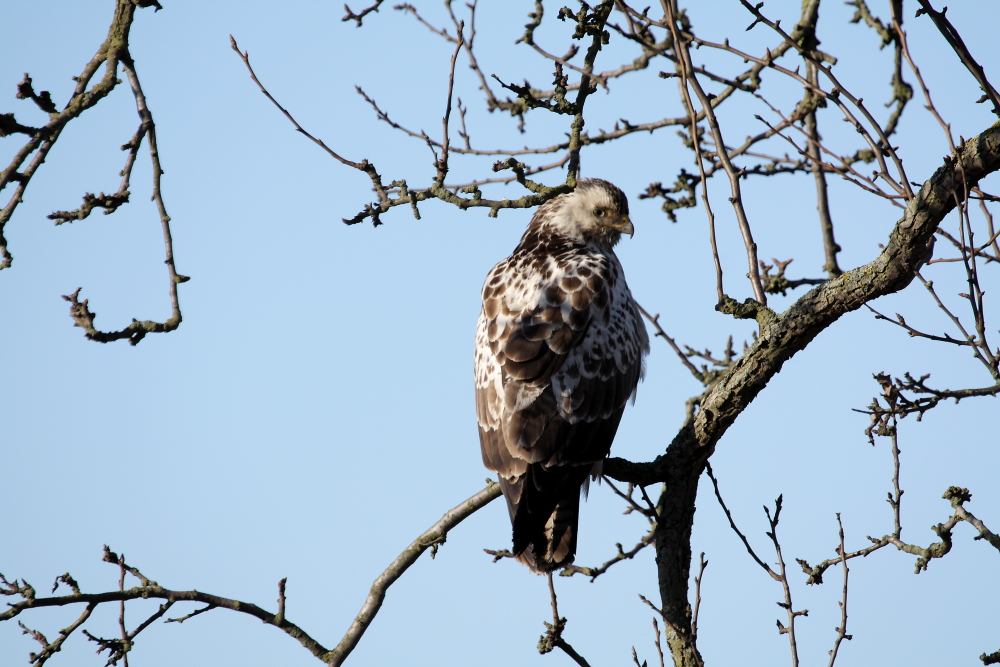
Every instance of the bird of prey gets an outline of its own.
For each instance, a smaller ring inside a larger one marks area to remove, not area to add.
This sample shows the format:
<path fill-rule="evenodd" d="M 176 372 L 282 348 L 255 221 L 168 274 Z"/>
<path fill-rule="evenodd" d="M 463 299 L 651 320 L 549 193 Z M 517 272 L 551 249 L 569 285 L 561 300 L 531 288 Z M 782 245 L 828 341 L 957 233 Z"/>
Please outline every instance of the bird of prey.
<path fill-rule="evenodd" d="M 576 549 L 581 488 L 585 492 L 591 476 L 598 477 L 619 425 L 627 401 L 634 398 L 649 348 L 648 337 L 614 249 L 622 234 L 634 234 L 625 193 L 606 180 L 582 179 L 571 193 L 560 195 L 539 207 L 514 252 L 491 270 L 482 289 L 482 309 L 476 333 L 475 375 L 476 405 L 482 456 L 485 466 L 497 473 L 513 526 L 513 554 L 536 573 L 549 573 L 572 563 Z"/>

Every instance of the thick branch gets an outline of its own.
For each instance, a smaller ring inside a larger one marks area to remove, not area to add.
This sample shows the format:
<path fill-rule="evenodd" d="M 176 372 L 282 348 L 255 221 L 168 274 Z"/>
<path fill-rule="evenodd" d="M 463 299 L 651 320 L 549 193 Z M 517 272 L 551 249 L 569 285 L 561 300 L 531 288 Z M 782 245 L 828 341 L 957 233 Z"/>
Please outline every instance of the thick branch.
<path fill-rule="evenodd" d="M 882 252 L 870 263 L 850 271 L 811 290 L 780 315 L 750 300 L 735 306 L 743 309 L 744 316 L 756 319 L 762 330 L 757 340 L 707 392 L 696 415 L 686 421 L 663 455 L 648 463 L 635 463 L 616 458 L 606 460 L 603 473 L 610 478 L 643 486 L 663 482 L 668 490 L 659 498 L 656 543 L 659 580 L 668 642 L 677 664 L 692 667 L 701 662 L 690 633 L 690 607 L 687 596 L 690 559 L 690 545 L 698 478 L 720 438 L 781 368 L 784 363 L 845 314 L 858 309 L 875 298 L 901 290 L 910 283 L 926 253 L 927 243 L 940 222 L 956 206 L 956 193 L 963 193 L 985 176 L 1000 169 L 1000 125 L 996 125 L 964 144 L 957 159 L 950 157 L 909 201 L 904 216 L 896 223 Z"/>
<path fill-rule="evenodd" d="M 720 438 L 784 363 L 843 315 L 858 309 L 875 298 L 900 291 L 912 281 L 917 266 L 925 255 L 927 242 L 940 222 L 955 206 L 954 191 L 962 192 L 962 171 L 970 185 L 1000 169 L 1000 125 L 995 125 L 963 145 L 958 162 L 951 157 L 925 182 L 895 226 L 883 251 L 870 263 L 847 272 L 838 279 L 827 281 L 801 297 L 784 312 L 776 315 L 765 309 L 749 309 L 762 325 L 761 335 L 734 364 L 706 396 L 698 415 L 677 434 L 664 455 L 649 463 L 635 463 L 613 458 L 606 461 L 605 474 L 613 479 L 645 486 L 699 473 Z"/>

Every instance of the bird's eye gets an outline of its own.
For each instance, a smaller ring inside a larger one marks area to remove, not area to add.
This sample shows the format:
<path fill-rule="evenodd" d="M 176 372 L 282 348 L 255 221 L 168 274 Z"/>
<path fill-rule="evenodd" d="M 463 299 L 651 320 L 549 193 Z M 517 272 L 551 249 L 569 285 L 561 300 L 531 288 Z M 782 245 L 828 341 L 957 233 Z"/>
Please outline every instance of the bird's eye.
<path fill-rule="evenodd" d="M 596 208 L 593 210 L 593 214 L 598 218 L 602 218 L 606 215 L 606 211 L 604 209 L 600 208 Z"/>

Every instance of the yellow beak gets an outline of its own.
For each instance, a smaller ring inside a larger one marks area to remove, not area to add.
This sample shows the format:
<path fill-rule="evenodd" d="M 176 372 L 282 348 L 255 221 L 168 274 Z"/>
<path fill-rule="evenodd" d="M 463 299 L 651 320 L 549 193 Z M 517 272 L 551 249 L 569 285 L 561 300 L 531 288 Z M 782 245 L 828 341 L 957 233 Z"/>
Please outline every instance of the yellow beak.
<path fill-rule="evenodd" d="M 630 237 L 634 237 L 634 227 L 627 215 L 622 217 L 619 224 L 607 224 L 606 226 L 614 229 L 622 233 L 628 234 Z"/>

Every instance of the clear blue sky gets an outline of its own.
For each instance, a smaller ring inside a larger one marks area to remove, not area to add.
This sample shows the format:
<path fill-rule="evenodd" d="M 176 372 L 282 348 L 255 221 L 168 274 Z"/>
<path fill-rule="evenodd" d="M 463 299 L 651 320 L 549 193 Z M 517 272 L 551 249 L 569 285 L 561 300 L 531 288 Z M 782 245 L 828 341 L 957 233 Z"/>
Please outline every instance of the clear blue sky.
<path fill-rule="evenodd" d="M 249 54 L 260 78 L 301 124 L 349 159 L 370 158 L 385 177 L 423 186 L 433 176 L 426 147 L 381 125 L 352 87 L 360 83 L 398 122 L 439 133 L 450 46 L 387 5 L 356 30 L 336 3 L 164 0 L 164 11 L 138 10 L 130 45 L 157 127 L 178 270 L 192 279 L 180 287 L 184 323 L 176 333 L 149 336 L 138 346 L 86 342 L 60 297 L 80 287 L 105 330 L 169 315 L 160 227 L 150 195 L 149 155 L 142 151 L 132 180 L 132 202 L 115 213 L 55 228 L 45 215 L 78 206 L 84 192 L 114 192 L 137 117 L 127 85 L 70 125 L 40 170 L 6 231 L 15 264 L 0 274 L 0 442 L 4 494 L 0 573 L 25 579 L 47 595 L 51 580 L 68 570 L 87 592 L 116 588 L 118 570 L 99 561 L 105 543 L 166 588 L 200 590 L 276 609 L 277 580 L 288 576 L 288 616 L 328 647 L 338 643 L 375 578 L 412 539 L 483 484 L 472 397 L 472 345 L 482 279 L 515 246 L 531 212 L 506 210 L 498 219 L 429 202 L 418 222 L 403 208 L 384 216 L 384 227 L 342 225 L 373 197 L 367 177 L 337 163 L 297 133 L 256 88 L 229 44 L 230 33 Z M 850 550 L 891 531 L 889 442 L 867 443 L 863 408 L 878 391 L 872 372 L 930 374 L 938 386 L 986 386 L 992 381 L 964 352 L 914 339 L 863 311 L 845 317 L 789 362 L 723 439 L 712 461 L 734 515 L 763 558 L 771 561 L 761 506 L 785 494 L 780 534 L 786 558 L 816 562 L 835 554 L 837 512 L 841 512 Z M 434 560 L 424 557 L 389 592 L 385 605 L 348 665 L 569 664 L 565 656 L 538 656 L 534 646 L 550 615 L 545 581 L 510 561 L 494 565 L 481 549 L 507 547 L 510 527 L 502 503 L 494 503 L 454 530 Z M 912 556 L 888 550 L 851 564 L 850 642 L 841 647 L 843 664 L 978 664 L 975 656 L 998 648 L 996 552 L 960 525 L 952 554 L 915 577 Z M 714 312 L 714 283 L 703 211 L 682 211 L 677 225 L 637 195 L 652 181 L 670 182 L 691 160 L 672 128 L 583 153 L 583 173 L 615 181 L 630 196 L 636 233 L 619 251 L 635 296 L 681 342 L 720 353 L 728 336 L 749 341 L 751 327 Z M 951 484 L 972 489 L 971 509 L 996 531 L 1000 525 L 994 398 L 940 407 L 919 423 L 903 422 L 904 539 L 925 545 L 937 538 L 927 527 L 950 515 L 941 493 Z M 702 488 L 692 546 L 710 560 L 703 587 L 700 647 L 709 664 L 774 665 L 787 661 L 787 640 L 775 630 L 782 590 L 747 557 L 707 485 Z M 62 107 L 80 70 L 104 38 L 114 3 L 35 0 L 0 8 L 0 112 L 14 111 L 23 124 L 41 124 L 44 116 L 13 95 L 24 71 Z M 658 600 L 652 549 L 592 583 L 581 577 L 557 580 L 567 639 L 594 665 L 628 663 L 632 646 L 653 664 L 651 613 L 635 594 Z M 317 661 L 285 634 L 235 613 L 217 610 L 180 625 L 154 626 L 139 636 L 135 665 L 313 665 Z M 790 274 L 818 276 L 823 260 L 810 179 L 746 180 L 744 193 L 762 258 L 795 259 Z M 683 419 L 684 401 L 701 390 L 662 341 L 656 339 L 636 405 L 627 409 L 613 454 L 648 461 L 664 449 Z M 973 136 L 994 122 L 973 81 L 931 26 L 906 4 L 911 46 L 955 135 Z M 842 58 L 836 71 L 883 118 L 892 61 L 870 30 L 847 23 L 853 9 L 832 2 L 822 8 L 822 46 Z M 484 3 L 477 21 L 479 60 L 486 73 L 547 86 L 552 71 L 517 40 L 533 3 Z M 897 210 L 837 180 L 830 187 L 843 268 L 869 262 L 899 216 Z M 588 129 L 682 114 L 674 82 L 648 75 L 595 94 Z M 544 145 L 559 141 L 566 123 L 534 112 L 522 137 L 504 114 L 486 114 L 473 74 L 462 65 L 455 78 L 478 146 Z M 594 488 L 583 512 L 578 564 L 598 565 L 645 532 L 605 486 Z M 811 611 L 798 624 L 802 664 L 825 664 L 839 621 L 839 574 L 818 588 L 793 575 L 795 607 Z M 757 49 L 776 42 L 733 0 L 700 3 L 690 12 L 699 35 Z M 899 140 L 911 181 L 924 181 L 949 149 L 919 97 L 907 109 Z M 959 3 L 948 12 L 976 56 L 997 81 L 996 6 L 984 0 Z M 730 295 L 750 296 L 725 182 L 711 183 Z M 949 327 L 918 284 L 876 306 L 937 333 Z M 0 625 L 0 664 L 25 664 L 35 644 L 10 622 Z M 760 104 L 732 104 L 722 118 L 733 143 L 759 129 Z M 80 610 L 62 609 L 22 614 L 22 621 L 53 638 Z M 821 129 L 834 148 L 852 152 L 858 139 L 829 111 Z M 78 633 L 52 665 L 102 664 Z M 553 6 L 539 41 L 561 55 L 570 42 Z M 927 269 L 948 299 L 963 288 L 949 264 Z M 615 39 L 598 63 L 609 69 L 635 56 Z M 800 2 L 768 2 L 766 11 L 793 26 Z M 115 635 L 117 610 L 96 612 L 90 632 Z M 488 160 L 453 163 L 456 180 L 487 172 Z M 701 49 L 694 59 L 735 72 L 742 64 Z M 435 26 L 447 21 L 440 2 L 418 5 Z M 128 607 L 132 626 L 156 608 L 149 602 Z M 19 145 L 15 136 L 0 141 L 4 165 Z M 787 87 L 771 99 L 790 110 L 794 92 Z M 995 264 L 984 280 L 989 300 L 998 287 Z M 800 291 L 771 305 L 784 309 Z"/>

